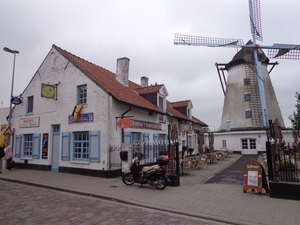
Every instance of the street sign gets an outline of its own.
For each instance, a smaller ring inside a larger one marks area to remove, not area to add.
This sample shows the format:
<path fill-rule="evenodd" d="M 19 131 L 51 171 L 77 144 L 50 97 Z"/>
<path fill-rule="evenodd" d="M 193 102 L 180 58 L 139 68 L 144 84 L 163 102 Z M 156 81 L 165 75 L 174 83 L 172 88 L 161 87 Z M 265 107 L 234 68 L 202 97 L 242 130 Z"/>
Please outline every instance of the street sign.
<path fill-rule="evenodd" d="M 3 134 L 7 136 L 9 136 L 13 135 L 13 133 L 10 127 L 7 127 Z"/>

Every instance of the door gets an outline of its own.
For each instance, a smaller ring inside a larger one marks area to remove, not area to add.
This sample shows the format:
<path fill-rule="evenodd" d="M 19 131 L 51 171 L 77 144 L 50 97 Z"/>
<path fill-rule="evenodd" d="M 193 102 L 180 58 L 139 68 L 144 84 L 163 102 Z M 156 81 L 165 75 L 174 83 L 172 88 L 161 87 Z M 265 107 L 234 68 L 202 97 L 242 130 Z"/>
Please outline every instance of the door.
<path fill-rule="evenodd" d="M 250 139 L 244 138 L 246 139 L 241 139 L 242 151 L 241 153 L 244 155 L 253 155 L 257 154 L 257 150 L 256 145 L 257 147 L 256 140 L 257 139 L 249 138 Z"/>

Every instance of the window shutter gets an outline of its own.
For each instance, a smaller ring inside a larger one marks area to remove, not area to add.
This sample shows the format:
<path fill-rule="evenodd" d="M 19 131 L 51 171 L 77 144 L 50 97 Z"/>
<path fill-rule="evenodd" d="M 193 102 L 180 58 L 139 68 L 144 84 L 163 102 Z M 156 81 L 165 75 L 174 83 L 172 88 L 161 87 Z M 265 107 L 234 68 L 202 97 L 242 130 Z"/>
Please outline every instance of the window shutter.
<path fill-rule="evenodd" d="M 124 143 L 127 144 L 131 144 L 132 138 L 131 132 L 124 132 Z"/>
<path fill-rule="evenodd" d="M 71 136 L 69 132 L 63 132 L 62 135 L 62 145 L 61 158 L 62 160 L 66 160 L 69 161 L 70 159 L 70 138 Z"/>
<path fill-rule="evenodd" d="M 41 134 L 33 134 L 33 138 L 32 153 L 32 158 L 38 159 L 40 158 L 41 142 Z"/>
<path fill-rule="evenodd" d="M 100 131 L 91 131 L 89 132 L 90 148 L 89 147 L 90 155 L 90 160 L 97 160 L 95 161 L 100 162 L 100 148 L 101 140 Z"/>
<path fill-rule="evenodd" d="M 21 153 L 22 139 L 22 135 L 16 135 L 16 143 L 14 149 L 14 153 L 16 158 L 20 158 L 21 157 Z"/>

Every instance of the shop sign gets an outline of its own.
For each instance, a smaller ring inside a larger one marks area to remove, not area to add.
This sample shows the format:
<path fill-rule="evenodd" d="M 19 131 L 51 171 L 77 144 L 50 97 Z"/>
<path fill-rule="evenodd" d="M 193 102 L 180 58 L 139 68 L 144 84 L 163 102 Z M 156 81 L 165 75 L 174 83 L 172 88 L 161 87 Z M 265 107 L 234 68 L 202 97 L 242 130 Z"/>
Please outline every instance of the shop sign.
<path fill-rule="evenodd" d="M 38 117 L 34 117 L 36 118 L 23 118 L 19 120 L 19 127 L 22 128 L 35 127 L 39 127 L 40 118 Z"/>
<path fill-rule="evenodd" d="M 79 119 L 74 120 L 73 116 L 71 115 L 69 115 L 68 121 L 70 122 L 68 123 L 73 123 L 88 122 L 93 122 L 94 118 L 94 117 L 93 113 L 83 113 L 85 114 L 80 114 L 78 118 Z"/>
<path fill-rule="evenodd" d="M 130 127 L 133 128 L 145 129 L 156 130 L 162 130 L 162 125 L 158 123 L 154 123 L 142 121 L 136 120 L 131 120 L 133 121 L 133 125 Z"/>
<path fill-rule="evenodd" d="M 124 128 L 122 129 L 128 128 L 132 126 L 134 122 L 129 118 L 122 118 L 124 119 L 120 119 L 117 124 L 119 126 L 117 127 Z"/>

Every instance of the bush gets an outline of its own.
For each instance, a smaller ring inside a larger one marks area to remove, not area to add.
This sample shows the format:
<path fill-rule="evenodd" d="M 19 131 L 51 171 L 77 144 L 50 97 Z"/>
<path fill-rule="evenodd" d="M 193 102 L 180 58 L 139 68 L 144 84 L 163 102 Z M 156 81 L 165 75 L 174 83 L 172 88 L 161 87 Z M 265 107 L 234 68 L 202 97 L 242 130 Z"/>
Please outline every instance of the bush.
<path fill-rule="evenodd" d="M 287 161 L 283 160 L 285 161 L 280 161 L 278 165 L 278 170 L 294 170 L 296 168 L 295 164 L 289 161 Z"/>

